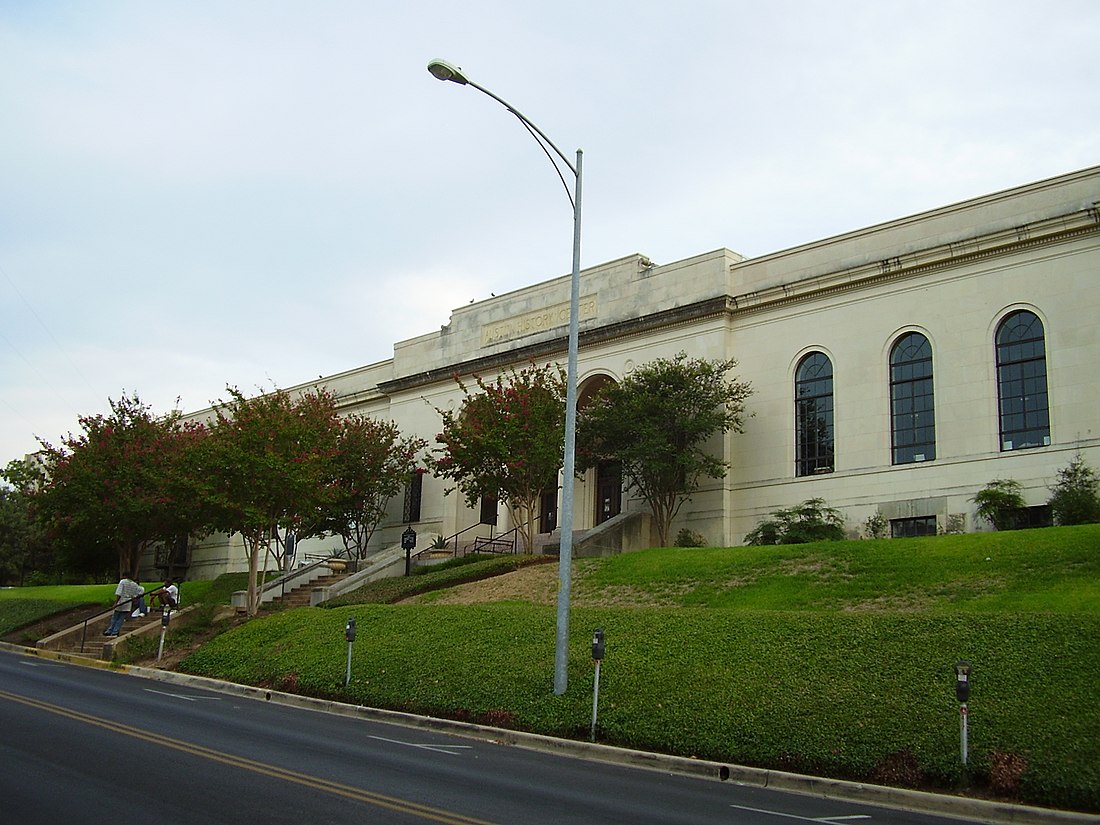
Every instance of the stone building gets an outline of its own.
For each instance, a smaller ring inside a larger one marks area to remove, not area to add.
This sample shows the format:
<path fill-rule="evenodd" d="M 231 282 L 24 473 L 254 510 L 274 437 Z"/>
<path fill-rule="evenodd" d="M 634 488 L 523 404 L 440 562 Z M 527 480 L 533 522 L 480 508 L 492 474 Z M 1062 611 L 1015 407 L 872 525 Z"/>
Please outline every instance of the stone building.
<path fill-rule="evenodd" d="M 579 381 L 580 402 L 603 382 L 619 380 L 638 365 L 683 351 L 692 357 L 737 359 L 736 378 L 752 384 L 744 432 L 717 439 L 713 445 L 732 465 L 726 478 L 709 483 L 685 506 L 673 527 L 695 530 L 711 545 L 737 545 L 769 513 L 816 497 L 842 512 L 853 534 L 875 512 L 887 518 L 895 535 L 989 529 L 975 517 L 972 496 L 993 478 L 1018 480 L 1039 524 L 1058 470 L 1080 453 L 1089 465 L 1100 470 L 1100 383 L 1093 371 L 1100 362 L 1100 166 L 750 259 L 724 248 L 662 265 L 638 253 L 581 271 Z M 457 309 L 442 329 L 394 344 L 392 358 L 313 382 L 336 392 L 344 409 L 395 420 L 404 432 L 433 441 L 441 426 L 437 410 L 462 403 L 453 375 L 494 377 L 501 370 L 530 363 L 565 362 L 570 277 L 566 275 Z M 411 480 L 404 500 L 395 500 L 371 547 L 392 547 L 409 523 L 423 536 L 506 532 L 513 526 L 504 507 L 471 508 L 441 480 L 424 473 Z M 614 465 L 589 471 L 575 486 L 576 546 L 598 526 L 612 543 L 645 544 L 644 524 L 615 533 L 604 524 L 624 524 L 645 507 L 626 492 Z M 242 567 L 244 555 L 213 539 L 192 550 L 195 578 Z M 551 543 L 561 489 L 547 494 L 539 524 Z"/>

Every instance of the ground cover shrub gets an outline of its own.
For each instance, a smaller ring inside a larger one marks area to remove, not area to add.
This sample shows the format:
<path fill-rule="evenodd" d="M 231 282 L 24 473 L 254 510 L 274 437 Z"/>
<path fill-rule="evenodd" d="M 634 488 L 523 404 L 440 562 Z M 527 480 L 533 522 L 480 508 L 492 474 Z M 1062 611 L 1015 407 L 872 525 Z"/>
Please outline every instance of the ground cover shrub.
<path fill-rule="evenodd" d="M 935 787 L 988 786 L 1012 773 L 994 753 L 1022 755 L 1027 767 L 1016 777 L 1020 800 L 1100 811 L 1100 652 L 1094 642 L 1100 632 L 1097 616 L 1016 614 L 906 614 L 587 608 L 572 611 L 568 694 L 553 697 L 554 609 L 513 603 L 495 605 L 360 605 L 325 611 L 304 609 L 283 612 L 226 633 L 191 655 L 180 668 L 188 672 L 336 698 L 354 703 L 477 721 L 495 718 L 518 728 L 553 735 L 585 737 L 590 723 L 592 668 L 588 650 L 593 627 L 605 628 L 608 652 L 601 672 L 600 741 L 661 752 L 870 781 L 888 768 L 918 774 Z M 961 657 L 974 663 L 970 724 L 971 770 L 960 768 L 953 663 Z M 345 689 L 346 644 L 342 627 L 354 615 L 361 632 L 354 646 L 352 683 Z"/>

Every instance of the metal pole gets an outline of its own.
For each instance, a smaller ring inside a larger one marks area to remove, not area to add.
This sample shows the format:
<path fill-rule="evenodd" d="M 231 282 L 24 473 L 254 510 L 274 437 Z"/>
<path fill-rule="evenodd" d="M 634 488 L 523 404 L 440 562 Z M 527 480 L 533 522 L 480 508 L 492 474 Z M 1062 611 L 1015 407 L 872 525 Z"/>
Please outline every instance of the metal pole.
<path fill-rule="evenodd" d="M 161 624 L 161 630 L 159 640 L 157 659 L 158 662 L 161 661 L 166 632 L 170 621 L 171 613 L 171 608 L 164 607 L 162 601 L 163 614 Z"/>
<path fill-rule="evenodd" d="M 583 150 L 578 149 L 576 155 L 576 179 L 574 201 L 574 229 L 568 340 L 567 385 L 562 502 L 561 537 L 559 548 L 559 588 L 557 604 L 557 623 L 554 690 L 555 696 L 566 692 L 568 679 L 567 672 L 572 550 L 574 515 L 575 447 L 577 404 L 577 387 L 579 324 L 579 303 L 582 167 Z"/>
<path fill-rule="evenodd" d="M 351 675 L 352 653 L 352 641 L 349 640 L 347 650 L 347 659 L 345 683 L 346 688 L 350 683 Z"/>
<path fill-rule="evenodd" d="M 554 681 L 554 693 L 559 696 L 567 690 L 568 635 L 571 577 L 577 391 L 577 361 L 579 318 L 579 284 L 581 221 L 582 151 L 577 149 L 575 167 L 542 130 L 508 102 L 489 90 L 469 80 L 460 68 L 440 60 L 433 60 L 428 65 L 428 71 L 437 79 L 470 86 L 500 103 L 523 123 L 548 156 L 569 196 L 566 180 L 550 149 L 575 176 L 575 186 L 571 199 L 574 215 L 573 258 L 572 265 L 568 343 L 567 388 L 562 499 L 561 538 L 559 548 L 559 589 L 557 603 L 557 622 Z"/>
<path fill-rule="evenodd" d="M 595 742 L 596 736 L 596 732 L 598 705 L 600 674 L 601 660 L 596 660 L 595 665 L 594 684 L 593 705 L 590 734 L 590 741 Z"/>
<path fill-rule="evenodd" d="M 960 713 L 961 761 L 964 766 L 968 764 L 968 704 L 963 702 L 960 706 Z"/>

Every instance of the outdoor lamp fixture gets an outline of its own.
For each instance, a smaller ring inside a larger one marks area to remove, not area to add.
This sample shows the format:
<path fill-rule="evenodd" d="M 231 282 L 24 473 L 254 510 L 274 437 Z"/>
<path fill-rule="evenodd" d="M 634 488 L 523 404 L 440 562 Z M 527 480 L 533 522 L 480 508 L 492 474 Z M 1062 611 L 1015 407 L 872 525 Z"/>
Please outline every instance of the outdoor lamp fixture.
<path fill-rule="evenodd" d="M 536 125 L 502 98 L 468 79 L 461 69 L 441 60 L 432 60 L 427 67 L 429 72 L 438 79 L 472 87 L 500 103 L 520 121 L 536 140 L 552 164 L 565 189 L 572 208 L 574 219 L 573 252 L 568 340 L 567 385 L 560 547 L 559 552 L 559 589 L 558 593 L 554 683 L 554 693 L 559 696 L 567 690 L 568 633 L 570 600 L 575 466 L 578 338 L 582 160 L 582 151 L 577 149 L 575 166 Z M 574 187 L 571 193 L 562 168 L 562 164 L 574 177 Z"/>

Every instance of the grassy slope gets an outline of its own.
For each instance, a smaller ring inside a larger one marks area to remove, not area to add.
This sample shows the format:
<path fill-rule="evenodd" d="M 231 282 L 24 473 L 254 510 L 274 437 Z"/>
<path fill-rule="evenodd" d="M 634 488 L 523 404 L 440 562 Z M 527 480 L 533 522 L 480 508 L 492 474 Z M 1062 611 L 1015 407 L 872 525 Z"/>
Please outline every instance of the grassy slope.
<path fill-rule="evenodd" d="M 1022 757 L 1027 767 L 1017 787 L 1020 799 L 1100 811 L 1100 525 L 998 534 L 758 548 L 663 549 L 577 563 L 574 593 L 606 595 L 608 607 L 574 608 L 571 619 L 570 690 L 564 697 L 551 696 L 554 608 L 518 603 L 460 606 L 364 604 L 393 599 L 393 582 L 360 591 L 357 606 L 293 611 L 248 625 L 209 644 L 188 659 L 183 669 L 368 704 L 485 721 L 566 736 L 586 736 L 591 710 L 592 669 L 587 650 L 594 627 L 606 628 L 608 650 L 601 676 L 600 740 L 687 755 L 864 779 L 897 779 L 882 768 L 894 761 L 914 765 L 933 786 L 956 788 L 1015 778 L 994 765 L 1001 753 Z M 953 663 L 963 657 L 975 663 L 970 723 L 971 769 L 965 773 L 958 764 L 958 709 L 953 690 Z M 351 685 L 344 688 L 344 622 L 354 614 L 359 630 Z M 619 601 L 660 607 L 614 607 Z"/>
<path fill-rule="evenodd" d="M 594 627 L 606 628 L 608 651 L 601 675 L 600 740 L 647 749 L 845 777 L 898 782 L 915 767 L 933 787 L 979 788 L 1014 775 L 997 767 L 998 754 L 1018 755 L 1026 766 L 1017 791 L 1023 801 L 1100 811 L 1100 526 L 998 534 L 758 548 L 664 549 L 574 564 L 574 605 L 571 617 L 570 690 L 562 698 L 551 695 L 555 615 L 552 607 L 513 602 L 488 605 L 387 605 L 404 594 L 468 580 L 470 571 L 457 569 L 370 585 L 334 609 L 279 612 L 224 635 L 194 653 L 181 669 L 373 705 L 464 718 L 567 736 L 586 737 L 591 714 L 592 667 L 587 651 Z M 969 772 L 958 765 L 958 706 L 954 699 L 952 664 L 960 657 L 974 662 Z M 344 688 L 344 622 L 353 615 L 359 627 L 351 686 Z M 480 574 L 499 571 L 496 563 L 480 562 Z M 0 622 L 7 604 L 1 591 Z"/>
<path fill-rule="evenodd" d="M 111 606 L 114 600 L 115 583 L 94 585 L 46 586 L 0 589 L 0 637 L 16 629 L 79 605 L 98 604 L 105 610 Z M 181 595 L 188 603 L 205 599 L 212 582 L 184 582 Z M 162 581 L 144 583 L 145 590 L 149 592 L 161 586 Z"/>

